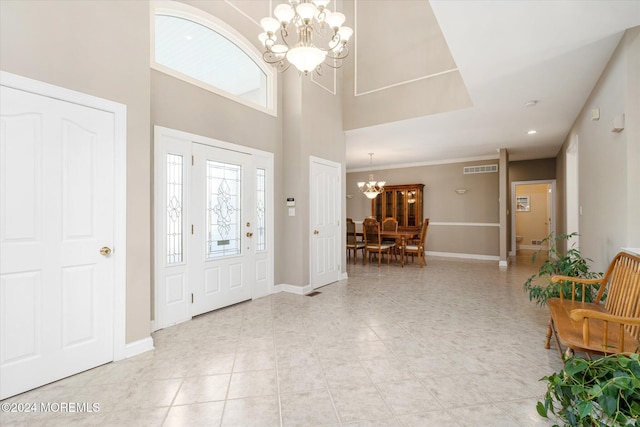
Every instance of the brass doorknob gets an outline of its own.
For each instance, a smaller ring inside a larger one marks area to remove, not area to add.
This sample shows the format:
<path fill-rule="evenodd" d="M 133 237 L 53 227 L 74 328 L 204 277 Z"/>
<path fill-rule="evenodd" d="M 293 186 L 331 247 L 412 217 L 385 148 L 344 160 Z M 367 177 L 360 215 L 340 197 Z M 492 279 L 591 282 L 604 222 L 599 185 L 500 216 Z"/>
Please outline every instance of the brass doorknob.
<path fill-rule="evenodd" d="M 104 256 L 108 256 L 111 252 L 111 250 L 110 248 L 105 246 L 100 249 L 100 254 Z"/>
<path fill-rule="evenodd" d="M 319 234 L 319 231 L 318 230 L 314 230 L 313 234 L 315 235 Z"/>
<path fill-rule="evenodd" d="M 253 235 L 253 233 L 251 232 L 247 232 L 246 235 L 248 237 L 252 237 Z"/>

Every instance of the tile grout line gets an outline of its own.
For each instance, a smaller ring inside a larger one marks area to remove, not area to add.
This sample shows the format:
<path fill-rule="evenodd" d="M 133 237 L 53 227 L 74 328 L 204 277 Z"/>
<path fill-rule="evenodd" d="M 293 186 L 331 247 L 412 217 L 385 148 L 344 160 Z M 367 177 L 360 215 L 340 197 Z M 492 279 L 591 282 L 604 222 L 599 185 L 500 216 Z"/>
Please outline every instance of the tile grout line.
<path fill-rule="evenodd" d="M 343 424 L 339 413 L 335 404 L 334 398 L 329 386 L 326 376 L 325 371 L 319 359 L 318 359 L 318 363 L 325 385 L 325 389 L 329 397 L 334 413 L 336 416 L 338 421 L 338 425 L 342 426 Z M 309 341 L 309 331 L 307 327 L 307 322 L 303 315 L 302 318 L 302 323 L 305 330 L 305 334 Z M 316 347 L 310 342 L 312 348 L 316 359 L 317 357 Z"/>
<path fill-rule="evenodd" d="M 273 307 L 274 302 L 271 298 L 270 307 L 271 332 L 273 344 L 272 348 L 275 366 L 276 382 L 276 392 L 278 403 L 279 419 L 280 423 L 280 427 L 283 427 L 283 418 L 281 397 L 280 384 L 279 367 L 278 360 L 276 339 L 275 332 L 275 327 Z"/>
<path fill-rule="evenodd" d="M 233 362 L 232 364 L 226 391 L 224 401 L 222 412 L 220 418 L 219 427 L 222 427 L 225 413 L 226 413 L 226 409 L 227 403 L 229 399 L 229 394 L 234 371 L 238 352 L 239 345 L 242 333 L 242 328 L 244 324 L 244 313 L 241 319 L 241 324 L 239 330 L 238 336 L 236 338 L 234 353 Z"/>

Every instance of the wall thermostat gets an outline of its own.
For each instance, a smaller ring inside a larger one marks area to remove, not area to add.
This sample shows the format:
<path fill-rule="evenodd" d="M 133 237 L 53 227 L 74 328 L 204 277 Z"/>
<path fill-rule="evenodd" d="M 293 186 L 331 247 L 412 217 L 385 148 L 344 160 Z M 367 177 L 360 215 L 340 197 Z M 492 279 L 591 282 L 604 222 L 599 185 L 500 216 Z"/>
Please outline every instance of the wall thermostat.
<path fill-rule="evenodd" d="M 294 198 L 291 197 L 286 199 L 286 206 L 289 207 L 295 207 L 295 202 Z"/>

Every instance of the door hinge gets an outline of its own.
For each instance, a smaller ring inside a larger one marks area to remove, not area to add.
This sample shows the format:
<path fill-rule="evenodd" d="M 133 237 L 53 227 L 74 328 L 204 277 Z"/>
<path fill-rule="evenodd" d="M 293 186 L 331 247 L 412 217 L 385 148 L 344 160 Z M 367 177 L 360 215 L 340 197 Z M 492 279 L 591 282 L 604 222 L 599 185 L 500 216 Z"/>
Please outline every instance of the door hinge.
<path fill-rule="evenodd" d="M 194 226 L 192 223 L 191 228 L 191 233 L 193 236 L 194 232 Z"/>
<path fill-rule="evenodd" d="M 194 157 L 192 154 L 191 158 L 192 156 L 192 167 L 194 164 Z"/>
<path fill-rule="evenodd" d="M 194 301 L 194 295 L 195 294 L 191 293 L 191 302 L 193 305 Z"/>

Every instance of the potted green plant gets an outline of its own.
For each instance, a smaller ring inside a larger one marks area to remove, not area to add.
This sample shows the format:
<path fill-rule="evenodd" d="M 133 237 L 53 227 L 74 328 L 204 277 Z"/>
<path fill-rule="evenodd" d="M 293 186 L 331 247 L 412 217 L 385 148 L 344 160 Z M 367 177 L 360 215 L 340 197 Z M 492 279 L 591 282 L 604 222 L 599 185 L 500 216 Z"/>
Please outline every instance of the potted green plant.
<path fill-rule="evenodd" d="M 524 288 L 529 294 L 529 299 L 542 306 L 546 303 L 547 298 L 554 297 L 559 297 L 561 292 L 568 298 L 571 294 L 571 282 L 562 281 L 557 283 L 551 283 L 551 276 L 560 275 L 591 279 L 602 277 L 602 273 L 590 272 L 589 267 L 590 259 L 583 257 L 578 249 L 573 246 L 562 253 L 558 248 L 558 241 L 568 241 L 579 234 L 574 232 L 569 234 L 551 235 L 542 240 L 542 244 L 547 243 L 549 247 L 548 256 L 539 268 L 538 272 L 527 279 L 524 284 Z M 598 290 L 598 286 L 589 286 L 586 290 L 585 301 L 592 302 Z M 534 263 L 543 250 L 533 253 L 532 259 Z M 582 291 L 579 287 L 577 297 L 582 299 Z"/>
<path fill-rule="evenodd" d="M 566 360 L 562 371 L 540 379 L 548 382 L 544 402 L 537 402 L 537 411 L 543 417 L 548 418 L 550 412 L 566 426 L 640 426 L 640 354 L 621 355 L 623 354 L 605 356 L 595 360 L 589 360 L 573 357 Z"/>

